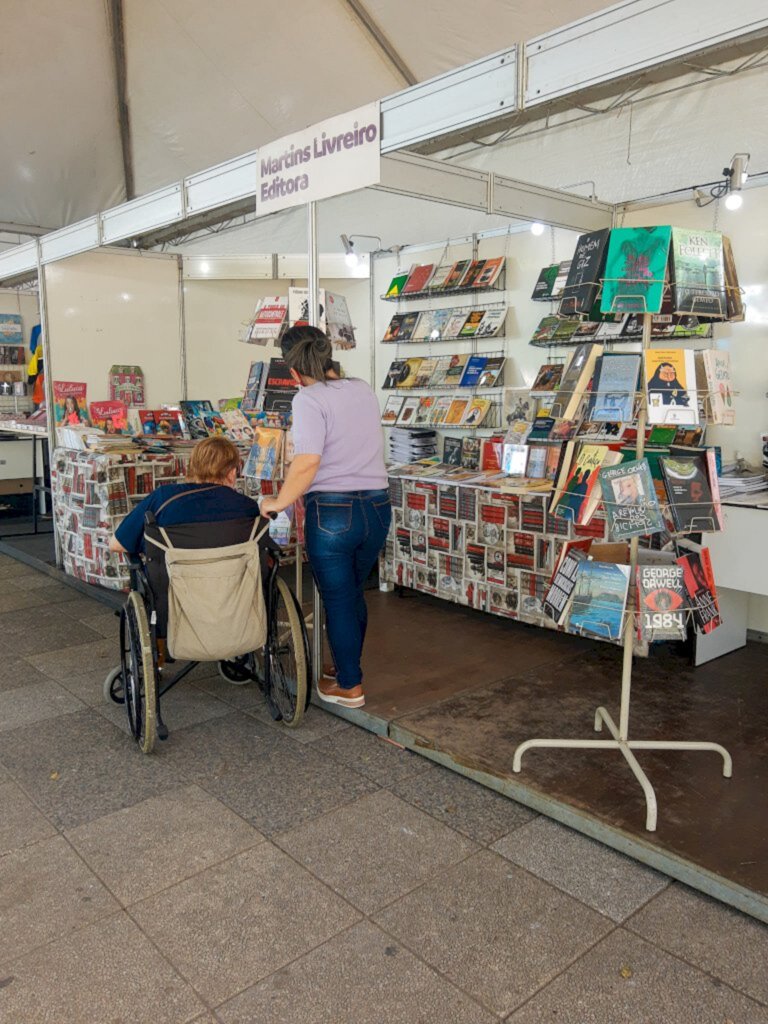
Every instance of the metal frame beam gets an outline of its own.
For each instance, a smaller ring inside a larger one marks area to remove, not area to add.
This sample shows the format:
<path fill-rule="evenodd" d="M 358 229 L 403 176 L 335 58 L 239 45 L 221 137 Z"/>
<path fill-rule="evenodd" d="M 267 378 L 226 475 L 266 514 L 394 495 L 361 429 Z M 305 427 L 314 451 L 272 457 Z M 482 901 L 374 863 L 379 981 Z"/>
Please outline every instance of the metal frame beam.
<path fill-rule="evenodd" d="M 364 30 L 375 46 L 409 87 L 415 85 L 418 79 L 392 43 L 360 0 L 344 0 L 345 5 L 356 20 Z"/>
<path fill-rule="evenodd" d="M 108 0 L 108 13 L 114 68 L 118 126 L 120 138 L 126 200 L 131 201 L 135 196 L 135 185 L 127 87 L 127 66 L 124 27 L 124 16 L 122 0 Z"/>

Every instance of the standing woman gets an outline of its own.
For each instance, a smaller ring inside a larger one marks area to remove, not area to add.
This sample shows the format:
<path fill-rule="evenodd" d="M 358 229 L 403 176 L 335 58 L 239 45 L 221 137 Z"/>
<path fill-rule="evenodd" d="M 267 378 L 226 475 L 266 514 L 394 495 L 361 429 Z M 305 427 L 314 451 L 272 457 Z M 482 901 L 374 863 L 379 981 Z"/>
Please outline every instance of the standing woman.
<path fill-rule="evenodd" d="M 283 511 L 304 495 L 306 512 L 305 535 L 309 561 L 326 609 L 328 638 L 336 670 L 335 679 L 326 674 L 317 685 L 321 700 L 349 707 L 360 707 L 365 703 L 360 663 L 367 622 L 363 586 L 385 542 L 391 517 L 379 405 L 373 390 L 361 379 L 342 379 L 328 337 L 316 327 L 299 326 L 287 329 L 280 344 L 295 381 L 302 386 L 293 401 L 293 438 L 295 454 L 278 496 L 261 499 L 261 514 Z"/>

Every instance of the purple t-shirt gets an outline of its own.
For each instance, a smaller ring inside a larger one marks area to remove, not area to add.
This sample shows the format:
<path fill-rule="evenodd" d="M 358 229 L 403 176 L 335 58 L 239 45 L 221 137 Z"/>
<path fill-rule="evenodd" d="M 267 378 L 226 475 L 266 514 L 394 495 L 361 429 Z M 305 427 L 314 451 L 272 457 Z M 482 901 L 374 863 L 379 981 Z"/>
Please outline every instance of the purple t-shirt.
<path fill-rule="evenodd" d="M 378 400 L 368 384 L 358 378 L 319 383 L 300 389 L 293 399 L 293 441 L 296 454 L 313 454 L 322 456 L 318 471 L 310 489 L 316 491 L 379 490 L 388 486 L 384 457 L 384 439 Z"/>

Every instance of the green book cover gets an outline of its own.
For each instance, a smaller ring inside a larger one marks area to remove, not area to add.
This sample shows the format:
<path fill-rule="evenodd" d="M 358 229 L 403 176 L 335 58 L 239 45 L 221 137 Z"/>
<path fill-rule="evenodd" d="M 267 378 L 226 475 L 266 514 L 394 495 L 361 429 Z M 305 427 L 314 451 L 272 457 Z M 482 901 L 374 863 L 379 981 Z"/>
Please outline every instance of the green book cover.
<path fill-rule="evenodd" d="M 611 230 L 606 261 L 601 307 L 602 313 L 658 313 L 661 309 L 667 273 L 667 267 L 672 230 L 670 226 L 619 228 Z"/>
<path fill-rule="evenodd" d="M 385 294 L 385 297 L 394 297 L 400 295 L 408 278 L 408 272 L 394 276 Z"/>
<path fill-rule="evenodd" d="M 702 316 L 725 319 L 727 315 L 727 297 L 722 236 L 719 232 L 676 228 L 672 228 L 672 270 L 674 311 L 678 313 L 688 313 Z"/>

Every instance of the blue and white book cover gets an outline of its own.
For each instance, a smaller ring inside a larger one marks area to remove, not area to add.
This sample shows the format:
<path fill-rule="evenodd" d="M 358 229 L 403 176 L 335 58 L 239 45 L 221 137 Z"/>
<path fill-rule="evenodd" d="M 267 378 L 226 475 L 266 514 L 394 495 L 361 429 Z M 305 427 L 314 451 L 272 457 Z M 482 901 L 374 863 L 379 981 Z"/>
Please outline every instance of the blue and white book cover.
<path fill-rule="evenodd" d="M 596 375 L 592 399 L 593 407 L 589 414 L 589 418 L 594 421 L 627 422 L 632 420 L 640 368 L 641 358 L 639 354 L 607 353 L 602 356 L 599 371 Z"/>
<path fill-rule="evenodd" d="M 584 561 L 579 567 L 569 621 L 569 629 L 609 640 L 618 641 L 622 634 L 623 616 L 626 604 L 630 573 L 629 566 L 597 561 Z"/>
<path fill-rule="evenodd" d="M 487 362 L 487 356 L 473 355 L 468 360 L 460 382 L 460 387 L 473 387 L 477 385 Z"/>

